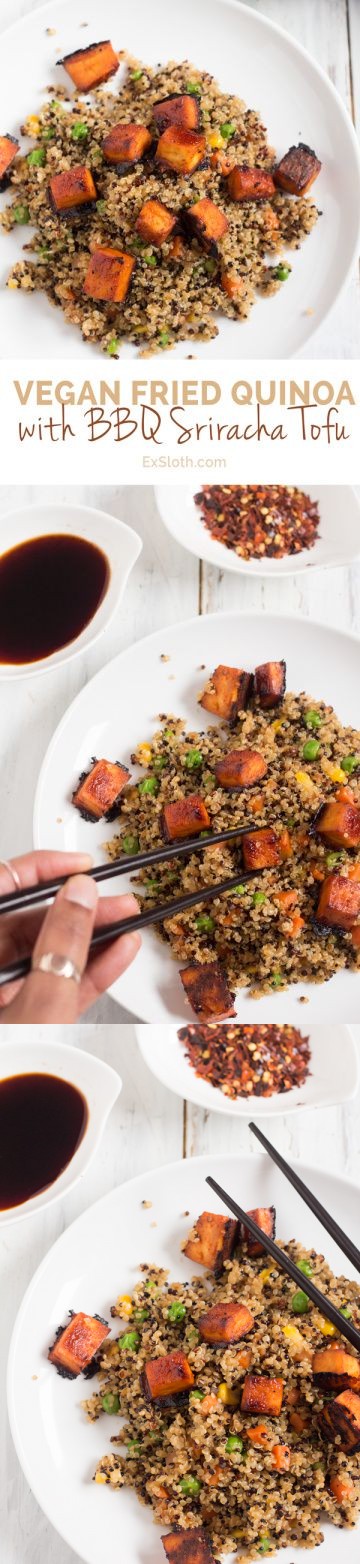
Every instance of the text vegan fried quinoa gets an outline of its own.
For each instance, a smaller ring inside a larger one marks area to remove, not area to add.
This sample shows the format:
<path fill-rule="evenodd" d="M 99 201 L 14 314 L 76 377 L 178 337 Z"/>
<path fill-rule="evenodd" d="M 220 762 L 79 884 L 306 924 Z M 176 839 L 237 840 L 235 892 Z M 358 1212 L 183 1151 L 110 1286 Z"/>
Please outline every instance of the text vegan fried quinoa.
<path fill-rule="evenodd" d="M 170 62 L 155 70 L 127 56 L 127 71 L 118 93 L 101 90 L 69 98 L 61 87 L 37 115 L 30 114 L 22 130 L 35 139 L 31 154 L 11 157 L 7 177 L 13 199 L 0 218 L 5 231 L 32 224 L 36 235 L 25 243 L 23 258 L 14 265 L 7 285 L 13 289 L 39 290 L 63 310 L 66 321 L 80 329 L 85 340 L 116 357 L 123 342 L 134 342 L 142 352 L 158 351 L 186 339 L 209 340 L 217 334 L 220 314 L 240 321 L 247 317 L 256 294 L 274 294 L 290 274 L 282 249 L 298 249 L 318 218 L 317 209 L 304 193 L 321 166 L 309 148 L 295 148 L 298 189 L 288 175 L 289 152 L 272 179 L 276 157 L 257 112 L 236 97 L 222 92 L 212 77 L 187 62 Z M 197 120 L 197 130 L 180 130 L 187 161 L 197 164 L 185 174 L 179 166 L 178 126 L 169 152 L 170 123 L 165 130 L 164 157 L 158 151 L 163 134 L 156 105 L 174 98 L 186 103 L 187 119 Z M 241 189 L 227 185 L 235 168 L 241 173 Z M 193 155 L 193 137 L 203 148 Z M 307 179 L 309 158 L 314 172 Z"/>
<path fill-rule="evenodd" d="M 255 1096 L 263 1098 L 287 1092 L 304 1084 L 308 1076 L 310 1056 L 309 1039 L 293 1026 L 261 1025 L 243 1025 L 224 1023 L 190 1024 L 179 1030 L 178 1037 L 185 1046 L 187 1057 L 197 1076 L 207 1081 L 230 1099 Z"/>

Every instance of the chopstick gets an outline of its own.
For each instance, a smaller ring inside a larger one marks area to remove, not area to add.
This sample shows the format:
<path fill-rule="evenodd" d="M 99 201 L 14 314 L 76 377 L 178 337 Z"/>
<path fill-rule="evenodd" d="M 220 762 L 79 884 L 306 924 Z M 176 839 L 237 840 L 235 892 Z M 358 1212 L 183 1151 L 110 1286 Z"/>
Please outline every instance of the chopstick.
<path fill-rule="evenodd" d="M 94 867 L 86 872 L 97 884 L 145 867 L 150 867 L 193 852 L 203 851 L 209 846 L 231 841 L 249 832 L 249 825 L 242 827 L 230 828 L 202 838 L 190 838 L 178 843 L 174 842 L 168 845 L 132 855 L 120 857 L 107 864 Z M 66 874 L 43 882 L 39 885 L 33 885 L 0 895 L 0 913 L 32 909 L 53 898 L 70 877 Z M 241 875 L 241 879 L 245 879 L 247 875 Z"/>
<path fill-rule="evenodd" d="M 217 897 L 232 889 L 239 884 L 240 870 L 238 873 L 217 884 L 202 887 L 195 891 L 182 896 L 173 901 L 160 904 L 158 906 L 127 918 L 99 928 L 95 930 L 90 947 L 90 955 L 99 947 L 128 932 L 137 931 L 148 926 L 171 918 L 178 913 L 198 904 Z M 24 957 L 12 962 L 9 966 L 0 969 L 0 987 L 26 976 L 31 969 L 31 957 Z M 249 871 L 241 874 L 241 884 L 246 880 L 252 880 L 256 871 Z"/>
<path fill-rule="evenodd" d="M 249 1127 L 271 1158 L 298 1193 L 342 1251 L 360 1274 L 360 1252 L 357 1247 L 299 1176 L 280 1154 L 263 1133 L 254 1123 L 250 1122 Z"/>
<path fill-rule="evenodd" d="M 281 1250 L 274 1240 L 264 1233 L 250 1215 L 240 1207 L 236 1201 L 209 1175 L 205 1181 L 213 1189 L 228 1208 L 243 1223 L 253 1236 L 260 1241 L 262 1246 L 275 1262 L 279 1269 L 283 1270 L 296 1284 L 297 1288 L 306 1294 L 321 1312 L 356 1349 L 360 1352 L 360 1333 L 320 1291 L 311 1280 L 298 1268 L 293 1260 Z"/>

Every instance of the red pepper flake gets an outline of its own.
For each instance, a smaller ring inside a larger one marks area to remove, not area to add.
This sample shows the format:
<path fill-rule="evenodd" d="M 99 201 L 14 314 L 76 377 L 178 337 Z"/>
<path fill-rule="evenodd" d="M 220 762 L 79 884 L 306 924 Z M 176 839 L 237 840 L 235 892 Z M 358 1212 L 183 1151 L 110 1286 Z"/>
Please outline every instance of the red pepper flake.
<path fill-rule="evenodd" d="M 245 560 L 264 557 L 277 558 L 297 554 L 302 550 L 312 548 L 317 538 L 320 519 L 317 503 L 297 488 L 281 486 L 235 485 L 222 486 L 206 484 L 195 497 L 195 502 L 201 510 L 203 522 L 212 536 Z"/>
<path fill-rule="evenodd" d="M 246 1026 L 222 1023 L 189 1024 L 179 1030 L 178 1037 L 185 1044 L 187 1057 L 197 1075 L 208 1081 L 230 1098 L 258 1096 L 269 1097 L 276 1093 L 284 1093 L 296 1086 L 303 1085 L 309 1073 L 310 1050 L 308 1037 L 303 1037 L 299 1030 L 291 1026 L 260 1025 Z"/>

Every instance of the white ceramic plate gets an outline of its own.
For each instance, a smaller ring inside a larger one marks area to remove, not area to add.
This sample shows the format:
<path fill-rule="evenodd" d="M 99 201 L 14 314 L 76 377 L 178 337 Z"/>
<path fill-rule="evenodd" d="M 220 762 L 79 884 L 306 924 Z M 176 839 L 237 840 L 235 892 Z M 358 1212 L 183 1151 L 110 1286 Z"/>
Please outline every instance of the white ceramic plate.
<path fill-rule="evenodd" d="M 11 1344 L 8 1374 L 8 1405 L 14 1442 L 25 1477 L 43 1511 L 61 1536 L 89 1564 L 103 1564 L 104 1557 L 136 1564 L 163 1564 L 161 1528 L 154 1525 L 151 1514 L 130 1491 L 113 1492 L 90 1481 L 99 1458 L 110 1448 L 111 1422 L 86 1423 L 80 1404 L 88 1392 L 83 1379 L 71 1383 L 60 1378 L 46 1359 L 57 1325 L 66 1319 L 69 1307 L 109 1316 L 110 1305 L 119 1293 L 131 1291 L 139 1275 L 137 1267 L 144 1261 L 168 1268 L 173 1279 L 189 1279 L 197 1268 L 180 1253 L 181 1242 L 202 1209 L 225 1210 L 204 1182 L 209 1172 L 248 1209 L 274 1203 L 277 1209 L 277 1235 L 286 1240 L 293 1236 L 324 1253 L 336 1274 L 355 1275 L 349 1264 L 267 1157 L 209 1157 L 190 1160 L 148 1173 L 113 1191 L 79 1218 L 50 1250 L 27 1290 L 16 1322 Z M 348 1181 L 297 1163 L 298 1171 L 340 1223 L 358 1243 L 360 1238 L 358 1189 Z M 326 1524 L 321 1556 L 322 1564 L 338 1564 L 340 1546 L 343 1564 L 358 1564 L 359 1532 L 338 1530 Z M 282 1564 L 304 1564 L 304 1551 L 293 1547 L 281 1553 Z M 142 1210 L 141 1200 L 152 1200 L 151 1210 Z"/>
<path fill-rule="evenodd" d="M 168 531 L 177 542 L 191 553 L 219 569 L 244 575 L 261 577 L 294 575 L 310 569 L 344 565 L 356 559 L 360 552 L 360 500 L 353 489 L 337 486 L 315 486 L 305 484 L 305 490 L 319 506 L 320 525 L 319 534 L 313 548 L 304 550 L 292 557 L 243 560 L 223 544 L 213 538 L 201 518 L 201 509 L 195 502 L 194 489 L 168 486 L 157 487 L 155 491 L 158 510 Z"/>
<path fill-rule="evenodd" d="M 119 13 L 118 0 L 107 0 L 102 9 L 101 31 L 119 48 L 126 48 L 147 62 L 187 59 L 215 74 L 224 90 L 243 96 L 247 104 L 259 110 L 272 142 L 280 155 L 301 139 L 314 147 L 324 166 L 315 188 L 315 201 L 324 214 L 299 252 L 292 252 L 293 272 L 287 284 L 270 300 L 258 300 L 247 323 L 241 326 L 221 321 L 219 336 L 210 344 L 195 343 L 195 356 L 216 358 L 289 357 L 301 350 L 333 306 L 349 276 L 357 254 L 360 206 L 360 156 L 351 122 L 328 77 L 294 40 L 260 14 L 235 0 L 185 0 L 179 6 L 166 0 L 135 0 Z M 2 123 L 14 134 L 26 115 L 37 110 L 44 98 L 46 84 L 66 80 L 55 64 L 57 58 L 99 37 L 99 9 L 97 0 L 56 0 L 23 19 L 1 37 L 2 86 Z M 7 273 L 30 234 L 22 228 L 0 242 L 0 335 L 2 356 L 67 358 L 72 355 L 85 361 L 93 351 L 41 294 L 29 296 L 20 291 L 5 291 Z M 184 342 L 179 351 L 184 355 L 194 351 L 194 343 Z"/>
<path fill-rule="evenodd" d="M 357 1049 L 349 1028 L 344 1026 L 307 1026 L 306 1016 L 297 1018 L 302 1036 L 309 1036 L 311 1054 L 309 1067 L 310 1073 L 304 1085 L 282 1094 L 275 1094 L 270 1098 L 258 1096 L 229 1099 L 222 1091 L 198 1075 L 186 1056 L 186 1044 L 179 1039 L 177 1027 L 171 1026 L 136 1026 L 136 1036 L 143 1059 L 154 1076 L 178 1096 L 199 1106 L 207 1112 L 215 1112 L 246 1119 L 254 1115 L 257 1119 L 283 1116 L 300 1108 L 324 1107 L 346 1101 L 355 1095 L 359 1081 L 359 1058 Z"/>
<path fill-rule="evenodd" d="M 103 669 L 79 694 L 56 730 L 43 763 L 35 801 L 34 832 L 36 846 L 72 850 L 79 848 L 91 851 L 99 861 L 103 856 L 103 843 L 110 838 L 106 821 L 97 826 L 84 822 L 71 803 L 71 793 L 81 771 L 87 769 L 92 754 L 121 759 L 135 774 L 130 757 L 138 742 L 150 737 L 158 725 L 157 718 L 159 712 L 184 717 L 193 729 L 205 727 L 212 720 L 198 707 L 197 696 L 213 668 L 220 662 L 252 669 L 262 661 L 286 658 L 288 690 L 306 690 L 311 697 L 332 703 L 343 721 L 360 728 L 360 641 L 354 637 L 301 619 L 245 614 L 220 614 L 203 617 L 160 631 L 129 648 Z M 185 1000 L 176 964 L 155 934 L 147 930 L 138 960 L 113 988 L 113 994 L 136 1018 L 148 1022 L 183 1022 L 192 1018 Z M 360 978 L 354 973 L 342 972 L 325 985 L 300 986 L 256 1000 L 237 994 L 237 1018 L 244 1021 L 328 1022 L 360 1020 Z M 298 1002 L 303 995 L 308 1001 L 305 1012 Z M 161 654 L 167 654 L 170 660 L 162 663 Z"/>

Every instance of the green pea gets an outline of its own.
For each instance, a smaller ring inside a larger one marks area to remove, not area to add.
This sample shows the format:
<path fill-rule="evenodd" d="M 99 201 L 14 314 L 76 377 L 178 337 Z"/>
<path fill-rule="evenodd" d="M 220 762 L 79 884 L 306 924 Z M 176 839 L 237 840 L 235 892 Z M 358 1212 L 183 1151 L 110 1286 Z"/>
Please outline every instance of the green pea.
<path fill-rule="evenodd" d="M 200 1400 L 204 1399 L 204 1392 L 198 1389 L 196 1389 L 190 1392 L 190 1400 Z"/>
<path fill-rule="evenodd" d="M 155 772 L 160 772 L 166 767 L 167 763 L 166 757 L 160 756 L 156 756 L 153 761 L 153 768 Z"/>
<path fill-rule="evenodd" d="M 19 224 L 28 224 L 30 219 L 30 214 L 28 206 L 24 204 L 13 207 L 13 214 L 15 222 Z"/>
<path fill-rule="evenodd" d="M 315 729 L 321 726 L 321 722 L 322 720 L 320 716 L 316 711 L 311 709 L 306 713 L 304 718 L 305 724 L 309 729 Z"/>
<path fill-rule="evenodd" d="M 106 352 L 111 356 L 115 356 L 118 354 L 119 346 L 119 340 L 114 337 L 109 342 L 106 347 Z"/>
<path fill-rule="evenodd" d="M 96 204 L 96 208 L 97 212 L 101 213 L 105 211 L 106 209 L 106 203 L 105 199 L 100 198 L 102 199 L 97 200 L 95 204 Z"/>
<path fill-rule="evenodd" d="M 270 1539 L 264 1536 L 260 1538 L 257 1547 L 256 1551 L 262 1554 L 265 1554 L 271 1550 L 273 1545 Z"/>
<path fill-rule="evenodd" d="M 348 1320 L 352 1320 L 352 1315 L 351 1311 L 348 1306 L 342 1307 L 339 1311 L 343 1317 Z"/>
<path fill-rule="evenodd" d="M 204 914 L 200 914 L 195 920 L 195 926 L 199 932 L 210 933 L 214 931 L 215 925 L 214 919 L 209 915 Z"/>
<path fill-rule="evenodd" d="M 126 854 L 137 854 L 139 850 L 139 838 L 135 834 L 127 833 L 122 838 L 122 847 Z"/>
<path fill-rule="evenodd" d="M 186 1315 L 186 1309 L 184 1305 L 179 1301 L 174 1300 L 169 1307 L 167 1313 L 168 1319 L 173 1322 L 181 1321 Z"/>
<path fill-rule="evenodd" d="M 292 1297 L 291 1304 L 292 1311 L 296 1314 L 302 1314 L 308 1312 L 309 1306 L 309 1301 L 306 1293 L 299 1289 Z"/>
<path fill-rule="evenodd" d="M 172 730 L 168 728 L 167 728 L 163 730 L 163 734 L 164 738 L 171 740 L 174 736 L 175 738 L 174 730 Z"/>
<path fill-rule="evenodd" d="M 258 905 L 261 906 L 265 902 L 266 898 L 266 894 L 259 891 L 254 893 L 252 901 L 254 906 Z"/>
<path fill-rule="evenodd" d="M 289 277 L 291 268 L 284 264 L 279 264 L 276 270 L 275 274 L 277 279 L 281 281 L 285 281 Z"/>
<path fill-rule="evenodd" d="M 157 879 L 153 878 L 148 878 L 144 883 L 147 890 L 156 892 L 158 888 L 158 883 Z"/>
<path fill-rule="evenodd" d="M 167 346 L 170 340 L 170 334 L 167 330 L 163 330 L 159 333 L 159 337 L 158 339 L 160 346 L 165 347 Z"/>
<path fill-rule="evenodd" d="M 131 1452 L 131 1456 L 136 1457 L 140 1452 L 141 1447 L 140 1443 L 137 1439 L 135 1439 L 128 1442 L 126 1447 L 128 1452 Z"/>
<path fill-rule="evenodd" d="M 281 973 L 275 973 L 271 980 L 271 986 L 276 988 L 282 986 L 283 978 Z"/>
<path fill-rule="evenodd" d="M 125 1332 L 118 1341 L 118 1345 L 119 1351 L 128 1350 L 137 1352 L 140 1340 L 139 1333 L 134 1331 L 130 1332 Z"/>
<path fill-rule="evenodd" d="M 144 251 L 143 253 L 143 257 L 145 264 L 153 268 L 157 267 L 158 261 L 156 257 L 152 252 L 148 252 Z"/>
<path fill-rule="evenodd" d="M 41 137 L 43 141 L 50 141 L 55 139 L 55 131 L 53 127 L 49 126 L 45 126 L 41 132 Z"/>
<path fill-rule="evenodd" d="M 132 72 L 131 75 L 130 79 L 134 82 L 136 82 L 142 78 L 143 72 L 141 68 L 139 68 Z"/>
<path fill-rule="evenodd" d="M 102 1397 L 102 1409 L 108 1414 L 115 1414 L 119 1412 L 120 1406 L 118 1394 L 109 1392 Z"/>
<path fill-rule="evenodd" d="M 240 1437 L 234 1435 L 228 1437 L 225 1448 L 226 1453 L 231 1453 L 235 1450 L 242 1452 L 244 1448 L 243 1441 Z"/>
<path fill-rule="evenodd" d="M 246 888 L 243 884 L 239 884 L 239 885 L 234 887 L 232 891 L 232 895 L 241 896 L 245 895 L 246 893 Z"/>
<path fill-rule="evenodd" d="M 136 1323 L 141 1323 L 150 1317 L 149 1311 L 144 1307 L 139 1307 L 134 1310 L 133 1314 L 133 1318 Z"/>
<path fill-rule="evenodd" d="M 203 759 L 202 754 L 198 749 L 192 747 L 187 753 L 185 760 L 185 765 L 187 769 L 191 770 L 199 768 L 202 764 Z"/>
<path fill-rule="evenodd" d="M 196 82 L 190 82 L 187 84 L 186 91 L 193 95 L 201 96 L 201 87 L 200 83 Z"/>
<path fill-rule="evenodd" d="M 151 776 L 146 778 L 138 784 L 138 790 L 141 795 L 148 795 L 155 796 L 159 790 L 159 783 L 156 777 Z"/>
<path fill-rule="evenodd" d="M 341 850 L 337 852 L 333 851 L 328 853 L 325 856 L 326 867 L 331 869 L 335 867 L 338 863 L 342 861 L 344 856 L 343 852 Z"/>
<path fill-rule="evenodd" d="M 320 749 L 320 744 L 318 740 L 314 739 L 310 739 L 304 744 L 302 752 L 303 758 L 310 761 L 316 759 Z"/>
<path fill-rule="evenodd" d="M 186 1496 L 197 1496 L 200 1491 L 201 1487 L 200 1481 L 196 1478 L 190 1475 L 180 1480 L 179 1485 L 183 1494 Z"/>
<path fill-rule="evenodd" d="M 306 1276 L 311 1277 L 313 1273 L 312 1268 L 308 1260 L 302 1259 L 297 1262 L 299 1270 Z"/>
<path fill-rule="evenodd" d="M 194 1327 L 190 1327 L 187 1332 L 187 1337 L 189 1344 L 194 1345 L 198 1343 L 199 1339 L 199 1334 L 198 1330 Z"/>
<path fill-rule="evenodd" d="M 350 755 L 340 760 L 340 767 L 346 774 L 351 775 L 356 768 L 358 767 L 359 763 L 359 758 L 355 755 Z"/>
<path fill-rule="evenodd" d="M 205 271 L 210 275 L 214 275 L 217 270 L 218 266 L 217 259 L 210 257 L 206 257 L 203 263 Z"/>
<path fill-rule="evenodd" d="M 74 124 L 71 130 L 71 135 L 72 139 L 77 140 L 83 140 L 87 138 L 88 134 L 88 128 L 85 122 L 78 121 Z"/>
<path fill-rule="evenodd" d="M 224 122 L 220 127 L 220 133 L 223 139 L 226 140 L 230 139 L 234 134 L 236 130 L 236 126 L 235 122 Z"/>
<path fill-rule="evenodd" d="M 145 1287 L 147 1291 L 154 1291 L 154 1292 L 158 1290 L 158 1284 L 155 1282 L 151 1280 L 147 1280 L 146 1284 L 145 1282 Z"/>
<path fill-rule="evenodd" d="M 44 258 L 44 259 L 48 257 L 50 253 L 50 249 L 46 246 L 42 246 L 36 252 L 41 259 Z"/>
<path fill-rule="evenodd" d="M 46 155 L 45 148 L 40 147 L 30 152 L 27 158 L 27 162 L 29 166 L 43 166 L 46 161 Z"/>

